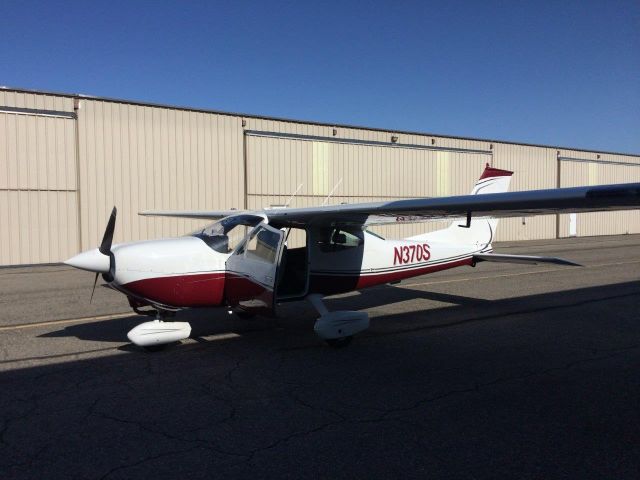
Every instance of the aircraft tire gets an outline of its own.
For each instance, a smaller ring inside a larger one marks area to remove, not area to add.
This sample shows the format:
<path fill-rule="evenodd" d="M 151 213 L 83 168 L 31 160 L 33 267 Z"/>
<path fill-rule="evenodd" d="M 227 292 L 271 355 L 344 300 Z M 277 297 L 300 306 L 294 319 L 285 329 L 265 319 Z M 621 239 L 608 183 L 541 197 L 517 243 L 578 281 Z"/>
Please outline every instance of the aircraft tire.
<path fill-rule="evenodd" d="M 237 310 L 233 313 L 235 313 L 237 317 L 243 320 L 248 320 L 252 319 L 257 316 L 256 315 L 255 313 L 248 312 L 241 310 Z"/>
<path fill-rule="evenodd" d="M 143 349 L 147 352 L 151 353 L 158 352 L 164 350 L 167 346 L 167 344 L 156 344 L 158 345 L 154 345 L 144 346 Z"/>
<path fill-rule="evenodd" d="M 328 345 L 332 348 L 337 349 L 345 348 L 346 347 L 352 342 L 353 338 L 353 336 L 347 336 L 345 337 L 337 338 L 333 339 L 329 339 L 325 340 Z"/>

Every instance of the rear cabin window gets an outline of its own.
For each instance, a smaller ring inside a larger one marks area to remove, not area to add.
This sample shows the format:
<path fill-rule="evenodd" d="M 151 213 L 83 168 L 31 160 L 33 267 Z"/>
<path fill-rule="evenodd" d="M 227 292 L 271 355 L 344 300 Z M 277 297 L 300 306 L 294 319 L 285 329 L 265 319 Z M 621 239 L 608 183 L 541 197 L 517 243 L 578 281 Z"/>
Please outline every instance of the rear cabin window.
<path fill-rule="evenodd" d="M 364 243 L 363 234 L 362 230 L 350 230 L 335 228 L 336 229 L 327 230 L 322 236 L 318 242 L 319 250 L 326 252 L 342 250 L 357 247 Z"/>

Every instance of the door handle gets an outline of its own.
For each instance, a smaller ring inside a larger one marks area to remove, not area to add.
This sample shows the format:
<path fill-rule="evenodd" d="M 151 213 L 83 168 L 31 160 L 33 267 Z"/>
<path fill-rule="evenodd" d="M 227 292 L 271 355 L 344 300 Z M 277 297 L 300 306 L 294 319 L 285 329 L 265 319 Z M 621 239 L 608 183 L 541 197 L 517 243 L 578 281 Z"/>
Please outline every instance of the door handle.
<path fill-rule="evenodd" d="M 267 281 L 273 281 L 273 277 L 272 277 L 268 275 L 266 275 L 265 278 Z"/>

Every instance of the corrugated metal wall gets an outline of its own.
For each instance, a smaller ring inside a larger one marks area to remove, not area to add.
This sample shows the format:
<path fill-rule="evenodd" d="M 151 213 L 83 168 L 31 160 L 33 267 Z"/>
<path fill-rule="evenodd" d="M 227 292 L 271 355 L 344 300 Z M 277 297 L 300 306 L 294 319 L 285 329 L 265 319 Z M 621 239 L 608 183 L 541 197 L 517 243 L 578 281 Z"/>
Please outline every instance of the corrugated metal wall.
<path fill-rule="evenodd" d="M 0 265 L 7 265 L 58 262 L 78 251 L 78 205 L 76 155 L 76 140 L 73 99 L 0 90 L 0 169 Z"/>
<path fill-rule="evenodd" d="M 557 187 L 557 164 L 555 150 L 547 148 L 495 143 L 494 166 L 515 172 L 510 185 L 510 191 L 518 191 L 553 188 Z M 550 238 L 556 238 L 556 215 L 548 215 L 525 218 L 513 218 L 500 220 L 496 238 L 499 241 L 516 240 L 528 240 Z"/>
<path fill-rule="evenodd" d="M 491 152 L 477 152 L 447 149 L 433 150 L 426 144 L 392 144 L 387 141 L 382 145 L 355 138 L 336 138 L 326 137 L 288 138 L 265 132 L 250 132 L 246 137 L 247 179 L 247 192 L 249 208 L 282 205 L 288 202 L 290 207 L 317 206 L 324 202 L 331 204 L 369 202 L 410 198 L 452 195 L 469 193 L 486 163 L 491 163 Z M 442 222 L 434 222 L 428 225 L 408 225 L 374 228 L 380 234 L 390 236 L 406 236 L 442 227 Z M 296 196 L 289 200 L 296 190 Z"/>
<path fill-rule="evenodd" d="M 202 223 L 189 220 L 140 217 L 137 212 L 152 209 L 215 209 L 244 208 L 244 181 L 242 169 L 242 131 L 239 117 L 207 114 L 196 112 L 82 99 L 78 113 L 79 137 L 79 169 L 80 189 L 83 193 L 81 205 L 82 249 L 97 245 L 102 237 L 111 208 L 115 204 L 119 209 L 114 242 L 180 235 L 194 229 Z"/>
<path fill-rule="evenodd" d="M 564 187 L 634 182 L 640 182 L 640 158 L 631 156 L 603 154 L 566 150 L 558 151 L 558 160 L 560 176 L 559 186 Z M 640 210 L 631 211 L 582 213 L 576 215 L 576 236 L 585 236 L 640 233 Z M 563 237 L 570 236 L 570 214 L 559 215 L 558 226 L 558 236 Z"/>
<path fill-rule="evenodd" d="M 140 217 L 138 211 L 150 209 L 201 209 L 258 208 L 284 204 L 302 183 L 290 207 L 320 205 L 334 189 L 328 203 L 351 203 L 423 196 L 468 194 L 486 163 L 515 171 L 511 190 L 524 190 L 565 186 L 640 181 L 640 156 L 595 153 L 467 139 L 451 138 L 288 121 L 73 96 L 0 89 L 0 238 L 0 265 L 58 262 L 79 251 L 98 245 L 113 204 L 119 208 L 115 242 L 184 234 L 204 222 Z M 568 215 L 501 220 L 497 240 L 522 240 L 568 236 Z M 592 235 L 640 232 L 640 211 L 578 215 L 577 235 Z M 439 228 L 447 223 L 436 222 L 375 228 L 387 237 L 402 237 Z"/>

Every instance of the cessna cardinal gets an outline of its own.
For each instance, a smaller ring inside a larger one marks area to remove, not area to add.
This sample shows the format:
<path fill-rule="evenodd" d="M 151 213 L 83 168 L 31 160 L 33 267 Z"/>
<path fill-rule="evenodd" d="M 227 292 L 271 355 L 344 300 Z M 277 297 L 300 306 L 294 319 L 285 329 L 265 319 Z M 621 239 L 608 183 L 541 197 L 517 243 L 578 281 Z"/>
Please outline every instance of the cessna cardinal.
<path fill-rule="evenodd" d="M 163 321 L 175 311 L 186 308 L 224 306 L 242 315 L 275 315 L 276 305 L 281 302 L 308 299 L 320 313 L 313 330 L 332 346 L 346 345 L 356 333 L 369 327 L 369 319 L 365 312 L 343 311 L 329 312 L 321 300 L 323 296 L 361 289 L 456 267 L 473 266 L 480 261 L 577 265 L 558 258 L 492 254 L 492 245 L 499 218 L 559 213 L 632 209 L 640 207 L 640 183 L 529 191 L 508 193 L 512 172 L 487 165 L 470 195 L 436 198 L 422 198 L 387 202 L 251 211 L 142 212 L 149 215 L 216 220 L 212 224 L 184 237 L 112 245 L 117 213 L 114 207 L 99 248 L 81 253 L 64 263 L 96 273 L 94 286 L 100 273 L 109 286 L 125 294 L 135 312 L 156 314 L 156 320 L 137 325 L 127 336 L 135 344 L 152 349 L 190 336 L 189 323 Z M 453 219 L 448 228 L 400 240 L 387 240 L 366 229 L 372 225 L 447 219 Z M 288 248 L 288 236 L 294 228 L 306 238 L 302 246 Z"/>

